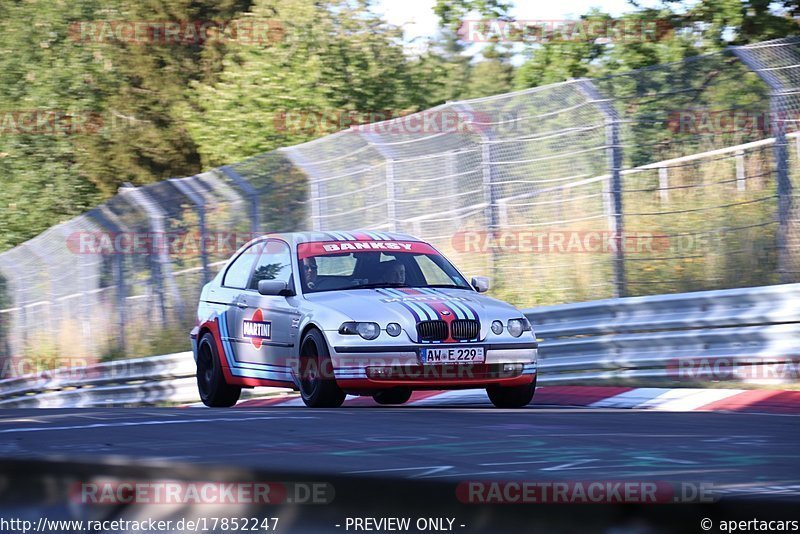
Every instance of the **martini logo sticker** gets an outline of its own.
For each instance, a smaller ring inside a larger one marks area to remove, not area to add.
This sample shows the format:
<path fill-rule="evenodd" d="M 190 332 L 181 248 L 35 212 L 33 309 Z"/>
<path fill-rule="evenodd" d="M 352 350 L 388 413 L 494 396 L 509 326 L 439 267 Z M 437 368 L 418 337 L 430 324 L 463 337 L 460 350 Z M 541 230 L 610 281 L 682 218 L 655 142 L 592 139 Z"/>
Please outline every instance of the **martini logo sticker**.
<path fill-rule="evenodd" d="M 256 349 L 260 349 L 264 340 L 271 340 L 271 321 L 263 321 L 263 314 L 261 309 L 257 309 L 254 313 L 251 320 L 244 320 L 242 326 L 242 333 L 244 337 L 249 338 L 252 344 Z"/>

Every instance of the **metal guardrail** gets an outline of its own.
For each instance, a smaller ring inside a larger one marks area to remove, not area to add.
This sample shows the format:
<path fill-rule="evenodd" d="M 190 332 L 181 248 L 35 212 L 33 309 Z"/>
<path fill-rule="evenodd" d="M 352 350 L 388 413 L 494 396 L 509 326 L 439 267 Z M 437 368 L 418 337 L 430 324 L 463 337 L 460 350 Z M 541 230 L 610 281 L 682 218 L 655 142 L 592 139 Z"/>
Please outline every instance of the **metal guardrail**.
<path fill-rule="evenodd" d="M 116 361 L 88 366 L 65 368 L 38 374 L 0 380 L 0 408 L 27 407 L 55 408 L 60 407 L 75 407 L 151 405 L 173 402 L 177 403 L 198 401 L 195 377 L 195 366 L 191 351 L 162 356 Z"/>
<path fill-rule="evenodd" d="M 797 366 L 800 353 L 800 283 L 774 286 L 594 301 L 524 310 L 540 338 L 539 384 L 591 381 L 616 382 L 625 379 L 719 379 L 719 370 L 712 363 L 721 359 L 728 365 L 742 364 L 752 370 L 759 366 Z M 0 408 L 23 407 L 81 407 L 151 405 L 196 402 L 195 365 L 190 351 L 175 354 L 57 370 L 45 375 L 29 375 L 0 381 Z M 765 367 L 747 375 L 770 376 Z M 688 375 L 681 375 L 682 366 L 688 363 L 693 367 Z M 697 365 L 698 361 L 713 362 L 706 366 Z"/>
<path fill-rule="evenodd" d="M 532 309 L 525 312 L 541 341 L 539 369 L 541 383 L 557 383 L 587 380 L 608 380 L 663 378 L 678 381 L 728 380 L 735 381 L 742 378 L 738 371 L 749 377 L 782 379 L 780 370 L 788 366 L 797 366 L 797 358 L 800 353 L 800 283 L 773 286 L 605 300 Z"/>

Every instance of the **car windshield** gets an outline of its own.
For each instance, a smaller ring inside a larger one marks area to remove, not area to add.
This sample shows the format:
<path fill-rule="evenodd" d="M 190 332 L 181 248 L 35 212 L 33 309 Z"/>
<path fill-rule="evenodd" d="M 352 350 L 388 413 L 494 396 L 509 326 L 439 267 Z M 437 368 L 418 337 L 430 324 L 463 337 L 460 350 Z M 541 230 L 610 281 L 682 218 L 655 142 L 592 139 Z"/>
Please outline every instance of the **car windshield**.
<path fill-rule="evenodd" d="M 407 287 L 419 288 L 424 287 L 441 288 L 472 289 L 468 283 L 448 261 L 429 245 L 417 242 L 338 242 L 334 243 L 306 243 L 298 248 L 299 268 L 304 293 L 311 293 L 340 290 L 374 288 Z"/>

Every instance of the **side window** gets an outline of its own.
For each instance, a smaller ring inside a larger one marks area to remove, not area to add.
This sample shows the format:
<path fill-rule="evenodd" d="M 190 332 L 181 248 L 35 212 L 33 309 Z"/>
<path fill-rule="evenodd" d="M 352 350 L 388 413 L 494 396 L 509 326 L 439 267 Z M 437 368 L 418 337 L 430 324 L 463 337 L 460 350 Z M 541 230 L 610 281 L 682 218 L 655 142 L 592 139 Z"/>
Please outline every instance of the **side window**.
<path fill-rule="evenodd" d="M 261 243 L 256 243 L 244 251 L 228 268 L 225 274 L 222 285 L 226 287 L 244 289 L 247 285 L 251 273 L 251 269 L 255 260 L 256 254 L 260 249 Z"/>
<path fill-rule="evenodd" d="M 250 281 L 249 289 L 257 289 L 259 280 L 276 280 L 285 282 L 290 285 L 292 273 L 290 247 L 282 241 L 270 240 L 267 243 L 256 264 L 252 279 Z"/>

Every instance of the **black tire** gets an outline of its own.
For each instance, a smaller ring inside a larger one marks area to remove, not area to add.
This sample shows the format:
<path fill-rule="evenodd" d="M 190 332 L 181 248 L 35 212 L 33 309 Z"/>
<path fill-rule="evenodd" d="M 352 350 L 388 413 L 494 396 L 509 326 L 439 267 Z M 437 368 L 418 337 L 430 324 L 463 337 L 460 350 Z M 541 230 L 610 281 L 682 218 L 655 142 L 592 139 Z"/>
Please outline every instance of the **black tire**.
<path fill-rule="evenodd" d="M 487 391 L 489 398 L 494 406 L 498 408 L 521 408 L 528 405 L 532 400 L 535 392 L 536 384 L 536 378 L 529 385 L 511 387 L 493 386 L 488 387 Z"/>
<path fill-rule="evenodd" d="M 225 381 L 215 341 L 211 333 L 206 333 L 201 339 L 198 345 L 197 371 L 196 375 L 199 393 L 202 403 L 209 407 L 231 407 L 238 401 L 241 393 L 241 387 L 229 385 Z"/>
<path fill-rule="evenodd" d="M 338 386 L 333 375 L 332 364 L 327 344 L 321 332 L 316 329 L 311 329 L 303 338 L 300 348 L 300 389 L 301 397 L 306 406 L 314 408 L 336 408 L 343 404 L 346 395 Z"/>
<path fill-rule="evenodd" d="M 412 389 L 400 387 L 384 390 L 383 390 L 373 395 L 375 402 L 382 405 L 398 405 L 403 404 L 409 400 L 412 394 Z"/>

